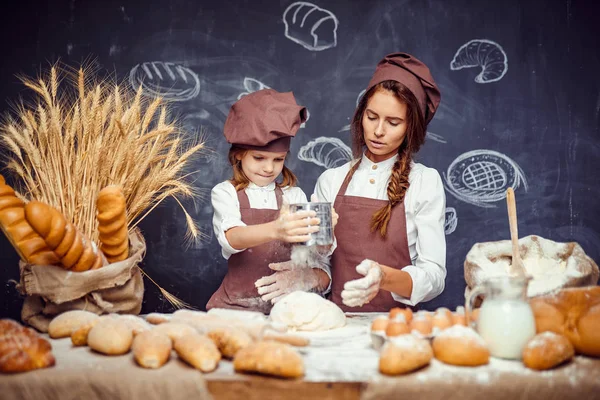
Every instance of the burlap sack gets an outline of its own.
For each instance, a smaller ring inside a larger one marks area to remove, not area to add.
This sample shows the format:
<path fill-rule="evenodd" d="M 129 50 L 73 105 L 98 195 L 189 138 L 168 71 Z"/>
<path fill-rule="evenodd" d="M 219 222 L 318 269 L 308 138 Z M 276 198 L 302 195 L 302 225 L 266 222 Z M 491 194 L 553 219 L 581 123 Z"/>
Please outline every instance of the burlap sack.
<path fill-rule="evenodd" d="M 49 266 L 35 265 L 20 262 L 20 282 L 17 288 L 26 297 L 21 314 L 22 321 L 42 332 L 47 332 L 49 324 L 53 317 L 63 312 L 78 309 L 90 311 L 99 314 L 107 313 L 140 314 L 144 291 L 143 278 L 138 265 L 145 255 L 146 247 L 144 239 L 140 232 L 136 229 L 129 235 L 130 243 L 130 257 L 123 261 L 107 265 L 99 269 L 82 272 L 72 272 L 57 266 Z"/>
<path fill-rule="evenodd" d="M 533 279 L 529 282 L 528 297 L 536 297 L 565 287 L 579 287 L 597 284 L 599 277 L 599 269 L 596 263 L 587 255 L 579 244 L 575 242 L 563 243 L 556 242 L 536 235 L 531 235 L 519 239 L 520 254 L 526 268 L 534 274 Z M 510 239 L 493 242 L 476 243 L 467 254 L 464 265 L 464 275 L 467 286 L 466 293 L 489 278 L 497 276 L 506 276 L 508 268 L 512 261 L 512 247 Z"/>

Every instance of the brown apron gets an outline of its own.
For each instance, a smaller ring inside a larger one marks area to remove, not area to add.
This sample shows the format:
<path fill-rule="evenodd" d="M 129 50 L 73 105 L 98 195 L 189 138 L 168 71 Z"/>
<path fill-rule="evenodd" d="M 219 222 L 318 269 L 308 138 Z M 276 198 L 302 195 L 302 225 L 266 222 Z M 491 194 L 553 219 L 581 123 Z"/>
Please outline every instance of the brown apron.
<path fill-rule="evenodd" d="M 261 312 L 268 314 L 273 305 L 261 299 L 254 284 L 259 278 L 270 275 L 275 272 L 268 267 L 269 263 L 288 261 L 291 257 L 291 244 L 275 240 L 246 250 L 235 254 L 231 255 L 228 261 L 228 270 L 221 285 L 208 302 L 206 306 L 207 310 L 214 308 L 225 308 Z M 242 221 L 247 225 L 255 225 L 270 222 L 277 218 L 282 204 L 283 194 L 281 188 L 276 187 L 275 192 L 278 209 L 254 209 L 250 207 L 249 200 L 245 190 L 237 191 Z"/>
<path fill-rule="evenodd" d="M 337 239 L 337 247 L 331 259 L 332 286 L 330 300 L 339 306 L 344 312 L 387 312 L 392 308 L 402 305 L 393 299 L 391 293 L 381 289 L 374 299 L 361 307 L 349 307 L 343 304 L 341 295 L 345 282 L 363 277 L 354 268 L 366 258 L 399 270 L 411 264 L 411 260 L 407 238 L 405 207 L 403 201 L 392 208 L 391 215 L 387 230 L 387 238 L 382 238 L 379 231 L 371 232 L 370 228 L 372 216 L 375 212 L 387 204 L 387 200 L 381 200 L 345 195 L 348 185 L 348 174 L 336 197 L 334 205 L 336 211 L 340 216 L 339 221 L 335 228 L 335 235 Z"/>

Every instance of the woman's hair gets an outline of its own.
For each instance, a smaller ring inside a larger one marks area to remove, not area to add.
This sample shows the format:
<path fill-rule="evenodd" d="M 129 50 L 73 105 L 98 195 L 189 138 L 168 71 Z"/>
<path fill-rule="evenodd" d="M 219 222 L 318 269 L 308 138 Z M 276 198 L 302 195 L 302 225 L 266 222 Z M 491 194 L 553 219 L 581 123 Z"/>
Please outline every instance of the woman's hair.
<path fill-rule="evenodd" d="M 406 134 L 402 143 L 398 150 L 399 157 L 394 164 L 387 190 L 388 204 L 374 213 L 371 222 L 371 230 L 380 232 L 382 237 L 386 236 L 387 228 L 391 215 L 392 208 L 403 200 L 409 185 L 410 164 L 414 154 L 418 151 L 425 141 L 426 131 L 426 124 L 417 100 L 413 93 L 404 85 L 396 81 L 388 80 L 380 83 L 371 88 L 364 94 L 359 103 L 354 114 L 351 125 L 352 139 L 352 149 L 354 158 L 359 160 L 352 167 L 348 176 L 349 181 L 360 164 L 361 158 L 366 144 L 364 138 L 363 123 L 363 116 L 369 100 L 377 91 L 387 91 L 393 93 L 400 102 L 407 104 L 406 122 L 407 126 Z"/>
<path fill-rule="evenodd" d="M 233 176 L 230 181 L 237 191 L 243 190 L 249 185 L 250 181 L 243 171 L 240 159 L 244 157 L 249 150 L 233 145 L 232 146 L 229 151 L 228 156 L 229 161 L 233 169 Z M 297 182 L 296 176 L 284 165 L 282 171 L 282 182 L 275 182 L 278 187 L 295 186 Z"/>

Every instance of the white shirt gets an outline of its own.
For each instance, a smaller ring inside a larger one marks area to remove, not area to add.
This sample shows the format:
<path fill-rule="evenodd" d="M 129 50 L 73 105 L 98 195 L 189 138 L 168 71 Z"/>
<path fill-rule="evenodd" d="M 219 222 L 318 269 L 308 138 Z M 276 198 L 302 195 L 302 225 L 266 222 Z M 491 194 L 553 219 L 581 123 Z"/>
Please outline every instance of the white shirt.
<path fill-rule="evenodd" d="M 434 169 L 412 162 L 409 177 L 410 185 L 404 197 L 408 244 L 412 264 L 401 269 L 411 276 L 413 283 L 413 288 L 410 299 L 393 293 L 392 297 L 398 302 L 413 306 L 421 302 L 432 300 L 444 290 L 446 273 L 446 245 L 444 228 L 445 212 L 445 192 L 439 173 Z M 346 195 L 384 200 L 388 200 L 387 188 L 396 156 L 379 163 L 374 163 L 363 155 L 361 163 L 355 172 L 347 188 Z M 318 179 L 315 189 L 315 193 L 320 201 L 333 202 L 354 160 L 339 167 L 325 171 Z M 340 219 L 345 217 L 340 215 Z"/>

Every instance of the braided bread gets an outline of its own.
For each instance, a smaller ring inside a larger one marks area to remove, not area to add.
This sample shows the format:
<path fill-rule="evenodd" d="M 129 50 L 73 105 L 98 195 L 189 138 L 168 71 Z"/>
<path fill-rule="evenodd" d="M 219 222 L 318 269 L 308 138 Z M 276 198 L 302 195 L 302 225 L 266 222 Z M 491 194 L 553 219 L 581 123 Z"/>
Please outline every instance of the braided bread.
<path fill-rule="evenodd" d="M 54 208 L 44 203 L 36 201 L 32 201 L 25 206 L 25 218 L 36 232 L 44 239 L 50 249 L 54 251 L 59 258 L 64 268 L 78 272 L 100 268 L 102 265 L 102 258 L 90 241 L 85 239 L 72 223 L 68 222 L 62 214 Z"/>
<path fill-rule="evenodd" d="M 12 188 L 6 184 L 4 179 L 0 174 L 0 226 L 6 236 L 20 256 L 22 260 L 26 261 L 33 264 L 46 265 L 59 264 L 59 259 L 55 253 L 49 249 L 43 238 L 36 233 L 25 219 L 24 210 L 25 205 L 23 201 L 18 198 Z"/>
<path fill-rule="evenodd" d="M 52 353 L 52 348 L 50 343 L 30 328 L 26 328 L 14 321 L 9 319 L 2 319 L 0 322 L 0 372 L 5 373 L 14 373 L 30 371 L 30 370 L 49 367 L 55 365 L 55 359 Z"/>
<path fill-rule="evenodd" d="M 101 245 L 101 249 L 110 263 L 121 261 L 127 259 L 129 254 L 129 246 L 128 231 L 126 213 L 126 200 L 121 190 L 118 186 L 112 185 L 104 188 L 99 193 L 96 204 L 98 212 L 97 219 L 99 223 L 98 229 Z"/>

